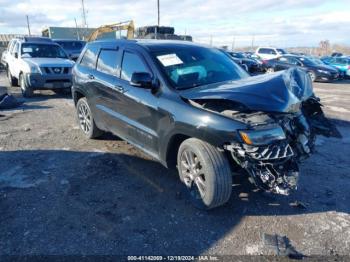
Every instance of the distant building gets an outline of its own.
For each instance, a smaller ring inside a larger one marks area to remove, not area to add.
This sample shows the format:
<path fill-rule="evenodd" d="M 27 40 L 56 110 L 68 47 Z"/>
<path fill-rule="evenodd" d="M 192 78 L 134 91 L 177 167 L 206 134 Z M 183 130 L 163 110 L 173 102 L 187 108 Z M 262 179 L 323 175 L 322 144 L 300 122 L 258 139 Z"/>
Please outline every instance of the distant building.
<path fill-rule="evenodd" d="M 0 34 L 0 48 L 6 48 L 11 39 L 13 39 L 13 38 L 22 36 L 24 35 L 12 34 Z"/>
<path fill-rule="evenodd" d="M 86 40 L 91 33 L 96 29 L 94 28 L 85 28 L 65 27 L 48 27 L 42 31 L 42 36 L 47 37 L 54 39 L 69 39 Z"/>

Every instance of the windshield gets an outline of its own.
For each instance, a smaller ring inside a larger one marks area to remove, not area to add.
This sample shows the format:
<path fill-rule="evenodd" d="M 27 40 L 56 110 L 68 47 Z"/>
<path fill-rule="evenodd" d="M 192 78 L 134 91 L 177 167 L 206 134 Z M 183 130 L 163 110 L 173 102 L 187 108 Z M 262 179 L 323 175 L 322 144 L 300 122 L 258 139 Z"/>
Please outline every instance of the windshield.
<path fill-rule="evenodd" d="M 245 58 L 245 56 L 244 55 L 240 53 L 236 53 L 230 52 L 230 55 L 237 58 Z"/>
<path fill-rule="evenodd" d="M 283 49 L 277 49 L 277 51 L 281 54 L 287 54 L 287 52 Z"/>
<path fill-rule="evenodd" d="M 56 41 L 56 43 L 57 43 L 63 48 L 69 50 L 76 50 L 78 51 L 82 49 L 84 45 L 83 42 L 77 41 Z"/>
<path fill-rule="evenodd" d="M 67 58 L 66 54 L 60 46 L 51 44 L 47 44 L 27 43 L 23 43 L 21 49 L 21 53 L 22 55 L 26 54 L 26 56 L 40 58 L 38 57 L 49 58 Z"/>
<path fill-rule="evenodd" d="M 299 59 L 304 63 L 302 64 L 314 66 L 318 64 L 313 60 L 309 59 L 305 57 L 300 57 Z"/>
<path fill-rule="evenodd" d="M 325 65 L 325 63 L 321 60 L 317 58 L 310 58 L 310 60 L 311 60 L 318 65 Z"/>
<path fill-rule="evenodd" d="M 176 89 L 185 89 L 208 84 L 233 80 L 238 80 L 249 76 L 246 72 L 235 63 L 233 61 L 229 56 L 229 55 L 217 49 L 194 46 L 193 47 L 185 46 L 168 49 L 165 51 L 155 51 L 151 53 L 158 62 L 169 80 Z"/>
<path fill-rule="evenodd" d="M 349 65 L 350 63 L 350 59 L 344 58 L 336 58 L 336 63 L 342 65 Z"/>

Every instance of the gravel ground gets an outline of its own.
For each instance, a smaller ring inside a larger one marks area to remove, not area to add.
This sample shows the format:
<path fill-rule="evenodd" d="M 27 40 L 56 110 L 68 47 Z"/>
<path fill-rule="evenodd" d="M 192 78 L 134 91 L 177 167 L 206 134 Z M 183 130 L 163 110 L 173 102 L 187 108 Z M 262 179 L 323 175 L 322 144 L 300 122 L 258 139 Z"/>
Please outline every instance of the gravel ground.
<path fill-rule="evenodd" d="M 50 91 L 37 93 L 33 98 L 25 100 L 22 106 L 13 110 L 0 111 L 0 182 L 0 255 L 189 255 L 210 254 L 221 255 L 274 254 L 274 250 L 263 244 L 263 233 L 286 236 L 297 251 L 307 256 L 330 255 L 350 255 L 350 158 L 350 103 L 350 81 L 333 83 L 315 83 L 315 91 L 325 104 L 324 110 L 329 117 L 334 119 L 342 135 L 342 139 L 317 139 L 317 152 L 302 165 L 302 173 L 298 191 L 287 197 L 267 195 L 256 191 L 245 177 L 235 176 L 232 198 L 225 206 L 206 212 L 195 210 L 187 199 L 175 171 L 169 170 L 130 145 L 114 136 L 108 135 L 96 140 L 88 140 L 83 137 L 75 121 L 74 106 L 69 96 L 59 96 Z M 6 76 L 1 72 L 0 86 L 7 86 Z M 12 93 L 19 97 L 19 88 L 11 88 Z"/>

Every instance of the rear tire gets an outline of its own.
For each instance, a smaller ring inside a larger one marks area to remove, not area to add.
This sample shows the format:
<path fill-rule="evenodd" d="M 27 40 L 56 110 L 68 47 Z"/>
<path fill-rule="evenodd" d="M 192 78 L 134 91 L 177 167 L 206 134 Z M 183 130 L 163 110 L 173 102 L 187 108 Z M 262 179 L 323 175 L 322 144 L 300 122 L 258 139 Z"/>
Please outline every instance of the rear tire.
<path fill-rule="evenodd" d="M 33 89 L 27 86 L 27 85 L 24 78 L 23 74 L 20 74 L 19 79 L 21 90 L 23 97 L 32 97 L 33 95 Z"/>
<path fill-rule="evenodd" d="M 184 141 L 180 146 L 177 158 L 177 166 L 180 178 L 188 190 L 191 201 L 196 208 L 207 210 L 223 205 L 229 200 L 232 190 L 232 176 L 229 162 L 224 153 L 213 146 L 201 140 L 195 138 L 191 138 Z"/>
<path fill-rule="evenodd" d="M 8 67 L 7 68 L 7 75 L 10 87 L 14 86 L 18 86 L 18 80 L 12 76 L 10 71 Z"/>
<path fill-rule="evenodd" d="M 83 132 L 86 137 L 90 139 L 96 138 L 102 135 L 103 131 L 99 129 L 96 125 L 92 115 L 92 113 L 86 98 L 84 97 L 78 100 L 76 107 L 76 111 L 78 123 L 80 128 Z"/>

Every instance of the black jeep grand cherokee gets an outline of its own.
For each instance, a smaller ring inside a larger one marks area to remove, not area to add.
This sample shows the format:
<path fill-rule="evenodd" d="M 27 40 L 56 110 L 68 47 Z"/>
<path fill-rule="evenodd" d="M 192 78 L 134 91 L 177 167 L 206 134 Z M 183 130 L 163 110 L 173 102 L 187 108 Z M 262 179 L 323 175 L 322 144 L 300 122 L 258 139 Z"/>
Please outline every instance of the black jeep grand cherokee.
<path fill-rule="evenodd" d="M 177 166 L 180 178 L 189 191 L 192 202 L 199 208 L 209 209 L 223 204 L 228 201 L 232 188 L 232 177 L 237 168 L 244 170 L 255 185 L 262 190 L 286 195 L 291 190 L 296 188 L 299 172 L 298 163 L 313 152 L 316 135 L 341 136 L 336 128 L 324 117 L 318 98 L 314 96 L 310 77 L 302 71 L 295 69 L 262 76 L 251 77 L 228 57 L 219 50 L 186 42 L 150 40 L 111 40 L 93 42 L 88 44 L 75 65 L 72 92 L 81 129 L 89 139 L 101 135 L 103 131 L 111 132 L 133 144 L 160 161 L 165 167 Z"/>

